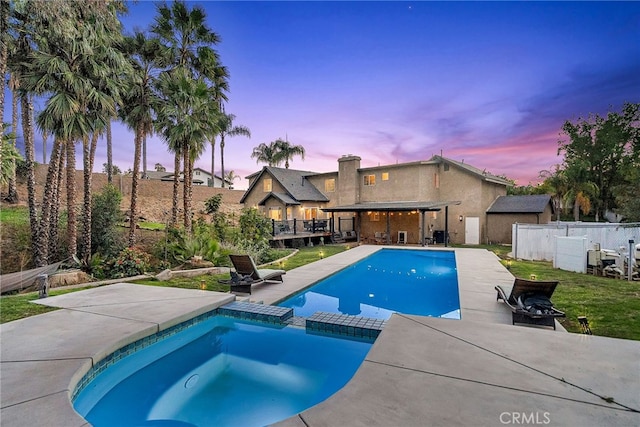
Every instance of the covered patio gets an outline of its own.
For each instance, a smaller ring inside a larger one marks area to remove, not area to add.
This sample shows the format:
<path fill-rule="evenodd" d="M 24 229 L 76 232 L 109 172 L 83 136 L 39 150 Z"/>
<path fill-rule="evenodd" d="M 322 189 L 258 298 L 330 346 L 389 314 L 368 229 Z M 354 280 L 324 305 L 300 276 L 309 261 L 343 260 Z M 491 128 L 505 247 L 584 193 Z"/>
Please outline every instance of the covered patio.
<path fill-rule="evenodd" d="M 381 214 L 386 220 L 386 230 L 383 241 L 375 243 L 393 244 L 391 236 L 393 221 L 391 217 L 397 213 L 399 217 L 403 214 L 418 214 L 419 218 L 417 226 L 416 235 L 418 236 L 417 243 L 424 246 L 433 240 L 432 230 L 427 225 L 426 212 L 441 212 L 444 208 L 444 237 L 443 242 L 446 247 L 448 244 L 449 226 L 449 216 L 448 207 L 454 205 L 460 205 L 462 201 L 405 201 L 403 202 L 367 202 L 350 205 L 346 205 L 322 208 L 323 212 L 332 212 L 332 222 L 335 223 L 334 215 L 338 212 L 352 212 L 356 214 L 355 227 L 358 237 L 358 242 L 363 241 L 367 242 L 371 240 L 371 236 L 363 237 L 363 214 L 368 213 Z M 403 243 L 407 243 L 406 234 L 405 238 Z"/>

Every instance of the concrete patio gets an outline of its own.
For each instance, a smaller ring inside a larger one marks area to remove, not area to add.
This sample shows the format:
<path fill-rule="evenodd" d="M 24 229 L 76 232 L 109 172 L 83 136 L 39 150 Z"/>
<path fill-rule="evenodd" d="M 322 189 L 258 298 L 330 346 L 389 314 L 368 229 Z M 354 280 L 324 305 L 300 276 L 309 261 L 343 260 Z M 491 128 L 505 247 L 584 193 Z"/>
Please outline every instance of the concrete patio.
<path fill-rule="evenodd" d="M 509 285 L 514 279 L 493 253 L 475 249 L 456 249 L 462 321 L 403 315 L 393 315 L 349 385 L 324 402 L 278 424 L 282 426 L 397 426 L 538 424 L 560 426 L 640 425 L 640 343 L 529 327 L 512 326 L 510 313 L 504 304 L 496 302 L 494 285 Z M 4 426 L 80 426 L 89 424 L 72 409 L 69 396 L 78 380 L 93 364 L 120 347 L 230 302 L 235 296 L 216 292 L 142 286 L 122 283 L 48 298 L 37 302 L 62 308 L 56 311 L 1 325 L 0 377 L 1 397 L 0 423 Z M 365 245 L 288 272 L 283 284 L 255 286 L 250 300 L 271 304 L 382 248 Z"/>

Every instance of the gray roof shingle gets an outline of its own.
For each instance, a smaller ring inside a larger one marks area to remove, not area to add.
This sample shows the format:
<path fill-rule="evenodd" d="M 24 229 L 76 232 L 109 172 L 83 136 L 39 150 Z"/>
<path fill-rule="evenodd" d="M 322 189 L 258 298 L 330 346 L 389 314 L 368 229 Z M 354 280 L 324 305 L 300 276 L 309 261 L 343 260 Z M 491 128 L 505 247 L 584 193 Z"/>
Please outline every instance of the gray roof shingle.
<path fill-rule="evenodd" d="M 267 173 L 271 175 L 285 190 L 290 197 L 296 201 L 302 202 L 308 201 L 326 202 L 330 200 L 323 194 L 312 184 L 305 177 L 317 174 L 313 172 L 266 166 L 260 172 L 258 176 L 254 179 L 252 184 L 240 201 L 241 204 L 259 180 L 262 174 Z"/>
<path fill-rule="evenodd" d="M 487 213 L 542 213 L 550 202 L 552 196 L 548 195 L 522 195 L 518 196 L 501 196 L 497 198 L 491 206 L 487 209 Z"/>

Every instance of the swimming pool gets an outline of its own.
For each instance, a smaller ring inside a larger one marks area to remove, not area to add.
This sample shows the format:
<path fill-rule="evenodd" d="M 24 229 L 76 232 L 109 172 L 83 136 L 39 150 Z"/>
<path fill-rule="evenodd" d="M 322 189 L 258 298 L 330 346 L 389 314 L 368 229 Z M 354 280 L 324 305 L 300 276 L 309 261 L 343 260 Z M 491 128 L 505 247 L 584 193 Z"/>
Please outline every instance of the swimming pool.
<path fill-rule="evenodd" d="M 102 371 L 78 393 L 73 403 L 76 410 L 94 426 L 264 426 L 287 418 L 323 401 L 345 385 L 353 375 L 371 347 L 371 343 L 305 333 L 304 329 L 288 326 L 284 327 L 246 321 L 220 316 L 214 316 L 132 353 Z"/>
<path fill-rule="evenodd" d="M 279 303 L 279 306 L 293 308 L 296 316 L 307 317 L 318 311 L 337 313 L 382 319 L 388 319 L 394 312 L 419 315 L 460 319 L 460 308 L 455 253 L 451 251 L 392 249 L 385 248 L 319 282 L 310 288 Z"/>

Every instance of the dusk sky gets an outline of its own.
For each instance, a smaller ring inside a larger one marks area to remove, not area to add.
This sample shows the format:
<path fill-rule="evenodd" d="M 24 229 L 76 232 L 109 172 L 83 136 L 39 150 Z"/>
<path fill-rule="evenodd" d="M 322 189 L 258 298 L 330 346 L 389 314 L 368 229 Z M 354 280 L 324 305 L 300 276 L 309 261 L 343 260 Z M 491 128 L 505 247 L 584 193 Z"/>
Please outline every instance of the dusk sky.
<path fill-rule="evenodd" d="M 519 186 L 537 182 L 539 172 L 561 162 L 556 153 L 563 121 L 621 109 L 623 102 L 640 102 L 640 3 L 636 2 L 330 2 L 187 2 L 204 7 L 210 27 L 223 39 L 217 48 L 231 75 L 228 112 L 237 115 L 236 123 L 249 127 L 253 136 L 227 139 L 224 167 L 244 177 L 264 166 L 249 157 L 254 147 L 281 137 L 306 148 L 305 161 L 295 157 L 290 168 L 323 172 L 337 170 L 337 159 L 344 154 L 360 155 L 362 167 L 427 159 L 436 153 L 515 180 Z M 114 163 L 125 171 L 133 166 L 133 133 L 118 124 L 114 128 Z M 123 19 L 126 29 L 147 29 L 155 14 L 155 3 L 141 2 L 130 5 L 130 15 Z M 174 159 L 158 136 L 148 139 L 148 169 L 160 162 L 171 171 Z M 212 167 L 210 146 L 195 165 L 208 171 Z M 95 163 L 100 171 L 106 160 L 106 148 L 101 143 Z M 41 143 L 36 142 L 38 161 L 42 161 Z M 216 171 L 219 175 L 219 149 L 216 145 Z M 246 188 L 246 179 L 236 182 L 236 188 Z M 4 117 L 10 122 L 10 98 Z"/>

